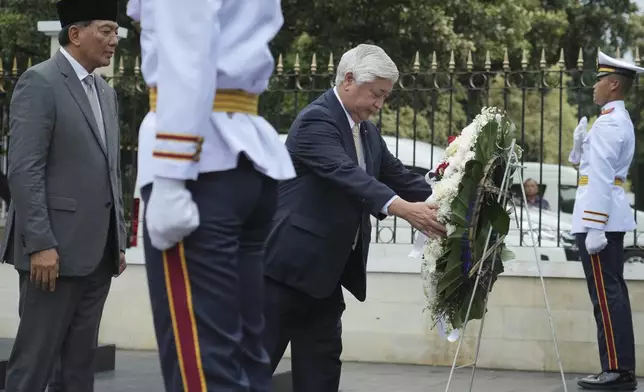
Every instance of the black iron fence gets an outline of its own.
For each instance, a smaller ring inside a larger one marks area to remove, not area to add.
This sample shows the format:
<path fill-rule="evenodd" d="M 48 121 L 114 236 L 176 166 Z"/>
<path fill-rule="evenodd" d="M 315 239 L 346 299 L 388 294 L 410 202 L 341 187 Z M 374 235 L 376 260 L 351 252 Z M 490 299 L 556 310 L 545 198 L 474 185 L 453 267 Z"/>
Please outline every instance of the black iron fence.
<path fill-rule="evenodd" d="M 504 109 L 517 126 L 520 144 L 524 150 L 523 180 L 533 179 L 539 186 L 529 188 L 530 206 L 524 206 L 517 197 L 520 207 L 516 210 L 512 231 L 506 242 L 513 246 L 529 246 L 533 233 L 539 247 L 564 249 L 569 259 L 576 258 L 569 231 L 577 181 L 576 172 L 566 161 L 572 144 L 573 132 L 581 116 L 587 116 L 591 125 L 601 109 L 593 103 L 594 64 L 584 64 L 581 57 L 575 69 L 564 69 L 563 54 L 558 64 L 548 65 L 543 55 L 538 67 L 529 67 L 525 55 L 518 69 L 511 69 L 507 56 L 499 69 L 493 69 L 488 56 L 482 64 L 475 64 L 469 55 L 463 69 L 457 69 L 453 56 L 447 63 L 439 64 L 434 57 L 426 67 L 419 63 L 418 55 L 409 72 L 402 73 L 400 79 L 382 111 L 373 120 L 380 128 L 391 151 L 409 168 L 422 174 L 436 166 L 450 135 L 458 134 L 485 106 L 495 106 Z M 303 66 L 298 57 L 286 65 L 280 56 L 268 91 L 260 97 L 260 113 L 282 133 L 286 133 L 295 117 L 306 105 L 332 86 L 336 77 L 332 56 L 327 66 L 319 67 L 314 56 L 310 64 Z M 147 90 L 140 71 L 138 59 L 120 59 L 109 80 L 118 92 L 121 114 L 123 189 L 128 206 L 132 203 L 136 174 L 137 135 L 139 126 L 148 109 Z M 644 129 L 641 119 L 643 87 L 636 81 L 627 100 L 627 106 L 636 129 L 636 153 L 626 187 L 632 200 L 633 212 L 640 226 L 644 225 L 644 218 L 638 217 L 638 211 L 644 207 L 641 176 L 644 171 L 642 136 Z M 412 243 L 415 234 L 408 224 L 398 219 L 389 218 L 381 222 L 374 221 L 373 241 L 377 243 Z M 7 146 L 9 106 L 12 89 L 21 72 L 15 68 L 0 72 L 0 132 L 3 148 Z M 636 261 L 644 262 L 642 228 L 627 238 L 627 249 Z M 532 189 L 538 189 L 537 199 L 533 199 Z M 520 196 L 520 183 L 513 190 Z M 635 61 L 639 63 L 639 56 L 636 52 Z M 132 218 L 128 207 L 128 220 Z"/>

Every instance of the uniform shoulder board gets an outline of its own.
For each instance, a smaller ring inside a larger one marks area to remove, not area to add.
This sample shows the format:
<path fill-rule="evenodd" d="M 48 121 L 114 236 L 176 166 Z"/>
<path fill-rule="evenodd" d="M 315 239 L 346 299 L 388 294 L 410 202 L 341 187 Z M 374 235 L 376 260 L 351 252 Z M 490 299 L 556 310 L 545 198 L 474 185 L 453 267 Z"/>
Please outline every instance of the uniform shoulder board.
<path fill-rule="evenodd" d="M 600 115 L 605 115 L 610 113 L 614 111 L 614 106 L 613 108 L 609 108 L 601 111 Z"/>

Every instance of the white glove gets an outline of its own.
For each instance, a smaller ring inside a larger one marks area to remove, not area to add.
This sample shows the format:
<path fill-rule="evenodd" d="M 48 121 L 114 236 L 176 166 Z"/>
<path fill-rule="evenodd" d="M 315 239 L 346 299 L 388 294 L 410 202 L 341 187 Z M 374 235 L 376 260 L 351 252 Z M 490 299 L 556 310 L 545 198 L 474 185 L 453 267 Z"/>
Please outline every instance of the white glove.
<path fill-rule="evenodd" d="M 586 247 L 589 254 L 592 255 L 596 254 L 602 251 L 607 245 L 607 240 L 604 231 L 595 229 L 589 229 L 587 235 L 585 242 Z"/>
<path fill-rule="evenodd" d="M 191 193 L 185 187 L 185 181 L 165 178 L 155 177 L 152 190 L 146 211 L 145 222 L 152 245 L 162 251 L 171 248 L 190 234 L 199 226 L 199 214 L 197 206 L 192 199 Z"/>
<path fill-rule="evenodd" d="M 581 158 L 582 148 L 582 144 L 583 140 L 587 133 L 587 117 L 582 117 L 574 131 L 573 142 L 573 147 L 570 152 L 569 158 L 569 162 L 575 164 L 579 164 Z"/>

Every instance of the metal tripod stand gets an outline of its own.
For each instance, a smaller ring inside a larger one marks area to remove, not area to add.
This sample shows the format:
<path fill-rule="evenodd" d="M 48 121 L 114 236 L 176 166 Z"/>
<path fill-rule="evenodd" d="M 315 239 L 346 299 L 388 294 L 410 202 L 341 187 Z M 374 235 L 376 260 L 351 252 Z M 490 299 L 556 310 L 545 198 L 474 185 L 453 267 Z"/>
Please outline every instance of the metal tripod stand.
<path fill-rule="evenodd" d="M 487 311 L 487 306 L 491 285 L 487 285 L 484 304 L 485 311 L 481 319 L 477 341 L 474 362 L 468 365 L 456 366 L 461 347 L 464 339 L 469 317 L 474 299 L 477 291 L 480 287 L 479 282 L 482 274 L 483 260 L 489 257 L 488 252 L 489 243 L 492 233 L 492 227 L 488 232 L 487 239 L 482 258 L 478 264 L 477 276 L 463 326 L 446 387 L 444 392 L 448 392 L 451 385 L 456 368 L 472 367 L 472 372 L 468 391 L 472 392 L 480 349 L 483 328 Z M 557 359 L 561 375 L 564 391 L 568 391 L 561 359 L 550 307 L 544 281 L 537 249 L 537 242 L 535 238 L 529 210 L 526 210 L 530 233 L 531 233 L 532 245 L 535 260 L 541 284 Z M 509 177 L 510 168 L 522 168 L 515 150 L 516 140 L 513 139 L 508 154 L 508 161 L 501 186 L 501 191 L 497 199 L 501 205 L 505 205 L 506 197 L 510 182 Z M 491 269 L 494 270 L 498 247 L 495 247 L 492 256 L 492 264 Z M 521 186 L 523 203 L 527 206 L 527 198 L 524 187 Z M 523 176 L 519 170 L 518 174 L 521 184 L 523 184 Z"/>

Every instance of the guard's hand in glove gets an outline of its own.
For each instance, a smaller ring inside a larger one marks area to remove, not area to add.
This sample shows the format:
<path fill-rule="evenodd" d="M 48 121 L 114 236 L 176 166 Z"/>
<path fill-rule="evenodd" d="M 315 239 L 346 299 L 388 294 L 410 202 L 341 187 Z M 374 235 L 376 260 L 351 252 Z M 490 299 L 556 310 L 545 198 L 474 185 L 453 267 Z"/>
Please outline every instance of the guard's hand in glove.
<path fill-rule="evenodd" d="M 190 234 L 199 226 L 199 214 L 197 206 L 192 199 L 192 195 L 185 186 L 185 181 L 165 178 L 155 177 L 149 201 L 146 210 L 145 222 L 152 245 L 161 251 L 171 248 Z"/>
<path fill-rule="evenodd" d="M 581 158 L 582 148 L 582 144 L 583 140 L 587 133 L 587 126 L 588 122 L 586 116 L 582 117 L 574 131 L 573 140 L 573 147 L 570 152 L 569 161 L 574 164 L 578 164 Z"/>
<path fill-rule="evenodd" d="M 585 242 L 586 247 L 589 254 L 592 255 L 596 254 L 602 251 L 607 245 L 607 240 L 604 231 L 600 230 L 593 229 L 589 229 Z"/>

